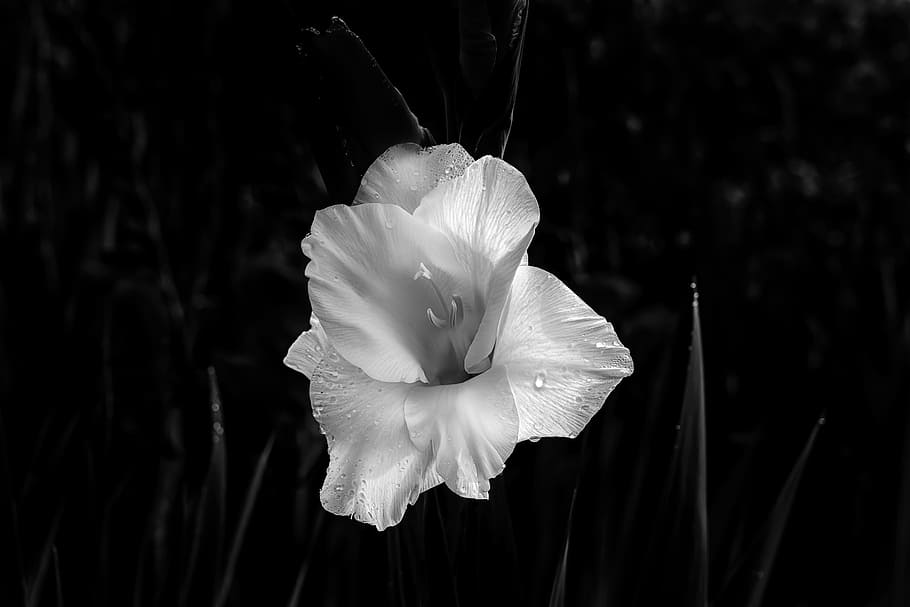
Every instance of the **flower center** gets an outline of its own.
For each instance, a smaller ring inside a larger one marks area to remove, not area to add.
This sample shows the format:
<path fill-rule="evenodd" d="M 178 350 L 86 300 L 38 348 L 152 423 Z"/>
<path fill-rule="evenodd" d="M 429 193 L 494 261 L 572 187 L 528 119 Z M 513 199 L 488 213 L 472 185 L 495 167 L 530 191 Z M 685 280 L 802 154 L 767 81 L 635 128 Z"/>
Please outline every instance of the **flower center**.
<path fill-rule="evenodd" d="M 435 304 L 426 307 L 426 317 L 429 323 L 442 334 L 438 343 L 444 352 L 440 351 L 440 356 L 433 361 L 425 361 L 425 371 L 431 384 L 447 384 L 458 383 L 470 377 L 464 370 L 464 359 L 473 336 L 469 326 L 465 324 L 465 307 L 462 297 L 457 294 L 446 296 L 427 266 L 422 261 L 412 279 L 429 285 L 436 300 Z"/>
<path fill-rule="evenodd" d="M 464 305 L 461 297 L 454 293 L 449 300 L 448 305 L 440 289 L 434 280 L 432 274 L 423 262 L 420 262 L 418 271 L 414 275 L 413 280 L 426 280 L 431 286 L 443 311 L 443 315 L 438 315 L 431 306 L 426 309 L 427 318 L 436 328 L 440 329 L 455 328 L 464 320 Z"/>

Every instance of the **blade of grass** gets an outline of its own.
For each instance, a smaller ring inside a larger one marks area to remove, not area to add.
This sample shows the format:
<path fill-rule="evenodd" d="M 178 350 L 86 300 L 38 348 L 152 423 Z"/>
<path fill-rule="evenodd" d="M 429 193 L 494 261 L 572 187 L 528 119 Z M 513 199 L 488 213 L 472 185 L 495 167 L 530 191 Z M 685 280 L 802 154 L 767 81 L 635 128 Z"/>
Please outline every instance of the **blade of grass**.
<path fill-rule="evenodd" d="M 12 567 L 8 568 L 4 567 L 5 572 L 4 577 L 8 576 L 12 579 L 7 583 L 0 584 L 3 589 L 3 604 L 16 605 L 25 605 L 28 595 L 28 583 L 25 572 L 21 541 L 17 503 L 13 496 L 13 487 L 2 408 L 0 408 L 0 499 L 4 503 L 3 524 L 0 537 L 0 543 L 12 552 Z"/>
<path fill-rule="evenodd" d="M 895 554 L 893 576 L 893 586 L 892 603 L 893 607 L 901 607 L 908 604 L 910 600 L 910 416 L 906 416 L 904 424 L 908 427 L 905 434 L 902 460 L 898 468 L 902 475 L 899 503 L 897 531 L 895 539 Z"/>
<path fill-rule="evenodd" d="M 224 537 L 226 492 L 226 473 L 227 457 L 224 433 L 223 409 L 215 368 L 210 366 L 208 370 L 209 404 L 211 439 L 211 448 L 209 464 L 198 498 L 195 502 L 192 528 L 193 532 L 188 556 L 183 568 L 184 574 L 178 594 L 177 605 L 181 607 L 189 603 L 193 587 L 193 583 L 197 578 L 197 566 L 203 546 L 203 539 L 207 529 L 212 529 L 213 538 L 210 564 L 215 573 L 211 590 L 214 595 L 218 581 L 217 572 L 221 571 Z"/>
<path fill-rule="evenodd" d="M 30 593 L 26 604 L 30 607 L 35 607 L 40 604 L 41 596 L 48 568 L 51 563 L 56 537 L 63 511 L 63 504 L 58 507 L 49 527 L 45 541 L 29 584 Z"/>
<path fill-rule="evenodd" d="M 233 579 L 240 551 L 251 516 L 274 443 L 275 435 L 272 433 L 258 459 L 253 476 L 247 490 L 242 510 L 229 551 L 225 568 L 222 576 L 220 588 L 215 601 L 215 607 L 221 607 L 226 603 Z"/>
<path fill-rule="evenodd" d="M 323 509 L 319 509 L 312 528 L 309 542 L 302 561 L 288 605 L 288 607 L 297 607 L 300 601 L 300 597 L 306 578 L 312 558 L 313 554 L 322 530 L 325 511 Z"/>
<path fill-rule="evenodd" d="M 161 595 L 164 591 L 168 567 L 169 533 L 174 503 L 176 500 L 183 469 L 182 452 L 182 431 L 180 415 L 178 409 L 173 409 L 166 415 L 164 439 L 166 446 L 165 452 L 159 460 L 157 485 L 149 514 L 144 537 L 141 545 L 134 591 L 133 604 L 138 607 L 142 604 L 146 590 L 145 586 L 146 570 L 151 565 L 152 581 L 149 592 L 153 595 L 152 604 L 159 604 Z"/>
<path fill-rule="evenodd" d="M 718 605 L 741 604 L 750 607 L 758 607 L 762 602 L 773 565 L 806 464 L 814 446 L 818 432 L 825 422 L 824 413 L 817 421 L 809 435 L 808 439 L 785 482 L 766 520 L 741 557 L 733 564 L 717 598 Z"/>
<path fill-rule="evenodd" d="M 709 563 L 708 543 L 706 448 L 706 427 L 703 353 L 697 288 L 693 280 L 692 323 L 688 366 L 682 406 L 676 430 L 676 438 L 661 502 L 652 532 L 646 559 L 652 561 L 650 571 L 643 571 L 638 582 L 637 595 L 641 596 L 642 592 L 657 593 L 663 602 L 672 594 L 678 604 L 694 607 L 703 607 L 707 605 Z M 660 576 L 661 584 L 654 585 L 655 576 Z M 664 542 L 659 552 L 657 548 L 659 539 Z M 658 599 L 648 597 L 647 603 Z"/>
<path fill-rule="evenodd" d="M 52 551 L 55 578 L 56 600 L 56 606 L 61 607 L 64 605 L 63 597 L 58 550 L 55 544 Z"/>
<path fill-rule="evenodd" d="M 680 478 L 684 483 L 683 493 L 690 499 L 693 507 L 692 533 L 695 537 L 694 557 L 690 562 L 690 587 L 694 587 L 694 598 L 692 605 L 707 606 L 708 572 L 707 472 L 706 467 L 706 426 L 703 354 L 697 290 L 693 292 L 692 313 L 693 322 L 691 351 L 683 407 L 679 425 L 680 431 L 674 451 L 674 460 L 678 458 Z"/>
<path fill-rule="evenodd" d="M 550 597 L 549 603 L 550 607 L 564 607 L 565 604 L 566 578 L 567 565 L 572 525 L 578 488 L 578 481 L 573 491 L 566 527 L 563 555 L 556 572 Z"/>
<path fill-rule="evenodd" d="M 818 420 L 811 432 L 808 440 L 794 466 L 771 512 L 764 535 L 756 567 L 752 579 L 754 584 L 747 603 L 748 607 L 759 607 L 762 603 L 774 562 L 805 467 L 814 445 L 819 429 L 825 424 L 825 418 L 823 414 Z"/>

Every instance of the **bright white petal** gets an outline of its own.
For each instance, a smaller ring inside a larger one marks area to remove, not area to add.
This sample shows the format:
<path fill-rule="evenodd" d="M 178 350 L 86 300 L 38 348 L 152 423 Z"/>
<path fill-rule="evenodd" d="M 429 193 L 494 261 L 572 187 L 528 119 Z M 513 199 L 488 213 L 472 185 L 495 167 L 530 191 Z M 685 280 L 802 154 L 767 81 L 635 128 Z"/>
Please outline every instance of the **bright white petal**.
<path fill-rule="evenodd" d="M 440 331 L 428 320 L 427 309 L 433 306 L 439 316 L 447 313 L 431 289 L 414 277 L 421 264 L 431 268 L 436 284 L 447 294 L 463 292 L 470 283 L 456 257 L 450 241 L 440 232 L 414 218 L 398 206 L 382 204 L 363 204 L 352 207 L 337 205 L 317 212 L 310 235 L 303 241 L 302 248 L 311 261 L 306 268 L 310 301 L 331 343 L 343 357 L 375 379 L 382 381 L 411 383 L 431 379 L 438 370 L 451 367 L 452 347 L 446 331 Z"/>
<path fill-rule="evenodd" d="M 632 374 L 633 364 L 628 349 L 621 344 L 611 324 L 595 312 L 557 278 L 539 267 L 523 266 L 516 272 L 508 307 L 504 316 L 493 359 L 494 366 L 504 365 L 507 369 L 520 421 L 519 440 L 545 436 L 574 437 L 583 429 L 621 379 Z"/>
<path fill-rule="evenodd" d="M 321 501 L 326 510 L 339 515 L 353 516 L 357 520 L 374 525 L 381 530 L 400 522 L 409 503 L 414 503 L 421 492 L 432 486 L 433 477 L 427 475 L 430 458 L 411 443 L 404 417 L 404 402 L 411 385 L 375 381 L 344 359 L 330 347 L 312 377 L 310 393 L 315 418 L 328 439 L 330 462 L 321 494 Z"/>
<path fill-rule="evenodd" d="M 467 352 L 464 369 L 475 373 L 489 365 L 487 358 L 493 349 L 500 319 L 514 274 L 527 250 L 539 219 L 539 205 L 522 173 L 501 160 L 487 156 L 476 161 L 467 168 L 462 176 L 442 184 L 427 194 L 413 215 L 449 236 L 455 247 L 457 255 L 475 281 L 475 304 L 484 307 L 484 313 L 475 337 Z"/>
<path fill-rule="evenodd" d="M 327 338 L 323 328 L 315 314 L 311 314 L 310 321 L 311 328 L 299 336 L 290 347 L 284 361 L 285 365 L 303 374 L 310 379 L 316 367 L 323 357 L 328 344 Z"/>
<path fill-rule="evenodd" d="M 365 173 L 353 204 L 374 203 L 396 204 L 411 213 L 416 209 L 424 196 L 438 184 L 460 176 L 473 160 L 466 150 L 458 144 L 447 144 L 424 148 L 412 143 L 405 143 L 391 147 L 376 159 Z"/>
<path fill-rule="evenodd" d="M 495 367 L 460 384 L 429 386 L 417 385 L 409 392 L 405 405 L 405 416 L 412 442 L 422 451 L 435 455 L 435 471 L 452 491 L 465 497 L 483 499 L 487 497 L 490 486 L 489 481 L 503 470 L 506 460 L 514 448 L 518 434 L 518 420 L 505 368 Z"/>

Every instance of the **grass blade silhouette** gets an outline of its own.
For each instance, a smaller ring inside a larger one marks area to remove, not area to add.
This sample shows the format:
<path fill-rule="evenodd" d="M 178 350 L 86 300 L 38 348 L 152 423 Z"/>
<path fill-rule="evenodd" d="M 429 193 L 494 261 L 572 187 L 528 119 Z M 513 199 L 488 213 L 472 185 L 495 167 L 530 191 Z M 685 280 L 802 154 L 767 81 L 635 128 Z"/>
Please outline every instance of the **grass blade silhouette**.
<path fill-rule="evenodd" d="M 185 562 L 182 568 L 184 572 L 177 599 L 177 605 L 180 607 L 203 600 L 198 596 L 200 585 L 197 580 L 202 574 L 196 571 L 200 563 L 209 563 L 207 573 L 211 573 L 212 584 L 203 593 L 207 600 L 214 594 L 218 580 L 218 573 L 221 569 L 224 535 L 226 494 L 226 474 L 227 457 L 224 432 L 223 406 L 221 400 L 216 373 L 213 367 L 208 367 L 209 409 L 211 437 L 211 449 L 208 469 L 197 499 L 190 509 L 192 513 L 192 535 Z M 213 541 L 210 547 L 204 545 L 205 536 L 210 529 Z"/>
<path fill-rule="evenodd" d="M 311 530 L 311 534 L 295 583 L 290 600 L 287 607 L 298 607 L 300 598 L 315 548 L 319 539 L 322 529 L 325 510 L 319 509 L 316 516 L 315 521 Z"/>
<path fill-rule="evenodd" d="M 0 407 L 0 500 L 4 505 L 2 528 L 0 528 L 0 541 L 7 551 L 11 552 L 11 563 L 5 567 L 4 583 L 0 584 L 1 597 L 3 604 L 16 605 L 25 605 L 28 595 L 28 584 L 24 568 L 17 502 L 13 495 L 13 488 L 3 416 Z"/>
<path fill-rule="evenodd" d="M 56 538 L 63 512 L 63 506 L 59 505 L 48 530 L 44 545 L 36 564 L 34 573 L 31 577 L 29 585 L 29 594 L 27 602 L 28 607 L 35 607 L 41 604 L 41 597 L 45 582 L 47 571 L 53 559 L 53 555 L 56 549 L 55 544 Z"/>
<path fill-rule="evenodd" d="M 268 462 L 274 443 L 275 438 L 274 433 L 268 440 L 258 459 L 253 476 L 248 487 L 240 517 L 232 540 L 223 574 L 221 580 L 220 588 L 215 601 L 215 607 L 221 607 L 226 603 L 230 590 L 240 551 L 259 492 Z"/>
<path fill-rule="evenodd" d="M 823 414 L 814 426 L 806 443 L 783 487 L 770 514 L 768 522 L 763 533 L 763 537 L 755 566 L 750 568 L 753 583 L 746 606 L 751 607 L 759 607 L 762 603 L 774 562 L 805 467 L 814 445 L 819 429 L 825 424 L 825 418 Z"/>
<path fill-rule="evenodd" d="M 651 603 L 664 603 L 671 600 L 676 604 L 691 607 L 707 607 L 709 565 L 708 542 L 706 449 L 706 433 L 703 354 L 699 310 L 698 294 L 693 281 L 692 322 L 688 365 L 682 407 L 676 429 L 676 437 L 661 502 L 655 522 L 648 551 L 649 570 L 643 572 L 638 585 L 638 602 Z"/>
<path fill-rule="evenodd" d="M 60 571 L 59 558 L 58 551 L 55 544 L 52 549 L 52 551 L 55 579 L 56 601 L 57 607 L 62 607 L 64 603 Z"/>
<path fill-rule="evenodd" d="M 558 566 L 554 580 L 549 602 L 549 607 L 565 607 L 566 575 L 572 525 L 578 489 L 578 480 L 572 494 L 566 528 L 564 547 L 562 558 Z"/>
<path fill-rule="evenodd" d="M 684 396 L 671 463 L 671 486 L 680 507 L 677 511 L 673 525 L 675 532 L 670 535 L 680 540 L 681 556 L 686 552 L 688 557 L 677 562 L 677 566 L 686 569 L 686 604 L 696 607 L 707 606 L 708 572 L 707 472 L 706 467 L 706 432 L 703 353 L 699 310 L 698 293 L 693 281 L 692 326 L 690 352 Z"/>

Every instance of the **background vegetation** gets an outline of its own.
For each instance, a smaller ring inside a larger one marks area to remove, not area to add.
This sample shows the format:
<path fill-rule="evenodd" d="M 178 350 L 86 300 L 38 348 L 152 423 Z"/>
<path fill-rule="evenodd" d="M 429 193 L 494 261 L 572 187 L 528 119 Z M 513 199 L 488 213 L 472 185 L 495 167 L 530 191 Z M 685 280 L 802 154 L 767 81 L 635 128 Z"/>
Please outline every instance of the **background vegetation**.
<path fill-rule="evenodd" d="M 7 605 L 123 605 L 586 604 L 904 606 L 910 598 L 910 238 L 910 5 L 900 1 L 644 0 L 531 2 L 525 30 L 513 28 L 513 3 L 490 3 L 500 38 L 525 44 L 517 103 L 505 157 L 528 176 L 543 216 L 530 261 L 557 274 L 615 325 L 637 365 L 579 439 L 521 444 L 485 504 L 461 501 L 439 488 L 423 496 L 399 527 L 384 533 L 322 512 L 317 496 L 328 456 L 309 410 L 307 380 L 280 363 L 309 316 L 300 244 L 318 207 L 347 200 L 371 148 L 410 127 L 369 62 L 348 66 L 359 52 L 299 28 L 325 29 L 336 14 L 357 32 L 424 128 L 413 133 L 487 152 L 501 149 L 514 82 L 507 52 L 485 85 L 445 53 L 459 37 L 455 5 L 228 1 L 128 3 L 52 0 L 7 3 L 0 10 L 0 447 L 0 603 Z M 693 340 L 692 277 L 700 293 L 701 341 Z"/>

